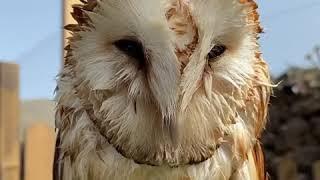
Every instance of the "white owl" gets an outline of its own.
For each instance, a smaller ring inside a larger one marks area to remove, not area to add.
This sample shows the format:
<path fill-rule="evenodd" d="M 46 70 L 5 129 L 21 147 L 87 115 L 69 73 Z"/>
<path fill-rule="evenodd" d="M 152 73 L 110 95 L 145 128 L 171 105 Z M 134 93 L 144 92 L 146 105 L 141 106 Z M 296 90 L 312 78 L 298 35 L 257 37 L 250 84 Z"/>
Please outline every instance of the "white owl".
<path fill-rule="evenodd" d="M 56 152 L 55 169 L 55 179 L 62 180 L 203 180 L 222 179 L 261 180 L 265 178 L 263 154 L 258 139 L 265 125 L 268 105 L 271 88 L 268 67 L 262 59 L 258 43 L 258 36 L 261 31 L 256 3 L 252 0 L 82 0 L 80 4 L 73 6 L 73 16 L 77 23 L 65 27 L 73 33 L 67 47 L 64 67 L 58 79 L 56 125 L 59 130 Z"/>

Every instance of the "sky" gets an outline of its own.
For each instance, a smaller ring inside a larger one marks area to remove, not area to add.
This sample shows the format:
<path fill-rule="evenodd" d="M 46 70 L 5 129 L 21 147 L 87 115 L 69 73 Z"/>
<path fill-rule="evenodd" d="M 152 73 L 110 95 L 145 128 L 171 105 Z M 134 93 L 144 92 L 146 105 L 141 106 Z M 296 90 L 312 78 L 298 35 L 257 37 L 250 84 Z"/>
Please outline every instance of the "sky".
<path fill-rule="evenodd" d="M 55 81 L 56 76 L 59 70 L 61 59 L 61 46 L 62 42 L 61 33 L 62 8 L 61 1 L 55 0 L 34 0 L 20 1 L 0 0 L 0 61 L 6 61 L 15 62 L 20 65 L 20 95 L 22 99 L 31 99 L 46 98 L 52 99 L 54 95 Z M 295 66 L 309 66 L 309 63 L 303 59 L 307 53 L 311 52 L 314 46 L 320 43 L 320 0 L 258 0 L 260 8 L 261 20 L 265 30 L 265 34 L 263 34 L 260 41 L 262 50 L 264 57 L 269 64 L 272 74 L 276 76 L 285 71 L 288 67 Z"/>

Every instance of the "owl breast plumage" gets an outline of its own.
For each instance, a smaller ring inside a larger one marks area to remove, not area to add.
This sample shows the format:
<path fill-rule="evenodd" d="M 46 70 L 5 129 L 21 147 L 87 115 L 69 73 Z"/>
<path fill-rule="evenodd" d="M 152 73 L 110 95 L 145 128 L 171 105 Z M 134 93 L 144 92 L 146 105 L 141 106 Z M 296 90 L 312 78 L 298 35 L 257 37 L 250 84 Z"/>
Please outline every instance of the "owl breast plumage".
<path fill-rule="evenodd" d="M 269 78 L 268 66 L 262 58 L 259 48 L 258 39 L 261 30 L 256 2 L 251 0 L 87 0 L 83 0 L 73 6 L 72 15 L 77 23 L 64 26 L 72 34 L 65 48 L 66 52 L 64 66 L 58 78 L 57 95 L 56 125 L 59 130 L 57 141 L 54 172 L 56 180 L 91 180 L 128 179 L 132 180 L 175 179 L 205 180 L 210 179 L 265 179 L 263 154 L 259 142 L 260 135 L 265 125 L 271 86 Z"/>

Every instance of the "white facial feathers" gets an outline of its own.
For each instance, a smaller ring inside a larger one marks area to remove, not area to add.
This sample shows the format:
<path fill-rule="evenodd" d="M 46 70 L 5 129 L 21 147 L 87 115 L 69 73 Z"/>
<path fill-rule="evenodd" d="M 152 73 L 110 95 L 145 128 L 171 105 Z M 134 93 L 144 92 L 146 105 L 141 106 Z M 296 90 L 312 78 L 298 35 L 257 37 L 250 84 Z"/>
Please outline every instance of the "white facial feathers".
<path fill-rule="evenodd" d="M 70 124 L 78 123 L 87 117 L 86 128 L 99 130 L 99 138 L 107 140 L 124 158 L 131 159 L 139 163 L 160 166 L 164 165 L 179 166 L 202 162 L 212 157 L 222 144 L 239 157 L 251 147 L 265 122 L 265 112 L 270 91 L 267 66 L 261 58 L 257 40 L 259 23 L 257 19 L 252 20 L 251 15 L 257 14 L 252 0 L 104 0 L 96 1 L 96 7 L 90 11 L 84 10 L 86 21 L 76 26 L 79 30 L 75 31 L 71 40 L 65 67 L 60 85 L 65 87 L 59 93 L 59 107 L 65 111 L 67 105 L 71 114 L 80 112 L 88 115 L 77 119 L 77 115 L 70 117 Z M 226 49 L 211 60 L 209 54 L 216 45 L 223 45 Z M 64 136 L 68 136 L 68 131 L 81 131 L 69 124 Z M 120 47 L 115 44 L 121 40 L 128 42 Z M 73 97 L 77 107 L 68 105 Z M 138 59 L 134 54 L 137 50 L 142 54 Z M 72 93 L 72 98 L 64 98 Z"/>

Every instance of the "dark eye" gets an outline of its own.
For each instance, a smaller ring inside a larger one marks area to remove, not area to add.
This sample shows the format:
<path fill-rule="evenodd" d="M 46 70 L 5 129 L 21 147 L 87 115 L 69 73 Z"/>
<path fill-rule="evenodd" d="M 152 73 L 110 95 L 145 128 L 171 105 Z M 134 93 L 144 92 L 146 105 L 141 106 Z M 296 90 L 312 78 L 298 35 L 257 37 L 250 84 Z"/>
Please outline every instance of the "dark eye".
<path fill-rule="evenodd" d="M 222 55 L 226 50 L 227 49 L 225 45 L 218 44 L 214 46 L 211 50 L 208 55 L 208 59 L 210 60 L 214 60 L 218 57 Z"/>
<path fill-rule="evenodd" d="M 115 42 L 114 41 L 114 45 L 121 51 L 130 57 L 134 58 L 140 61 L 143 61 L 145 56 L 144 53 L 144 49 L 141 43 L 137 41 L 133 40 L 124 39 L 120 40 L 119 40 Z"/>

